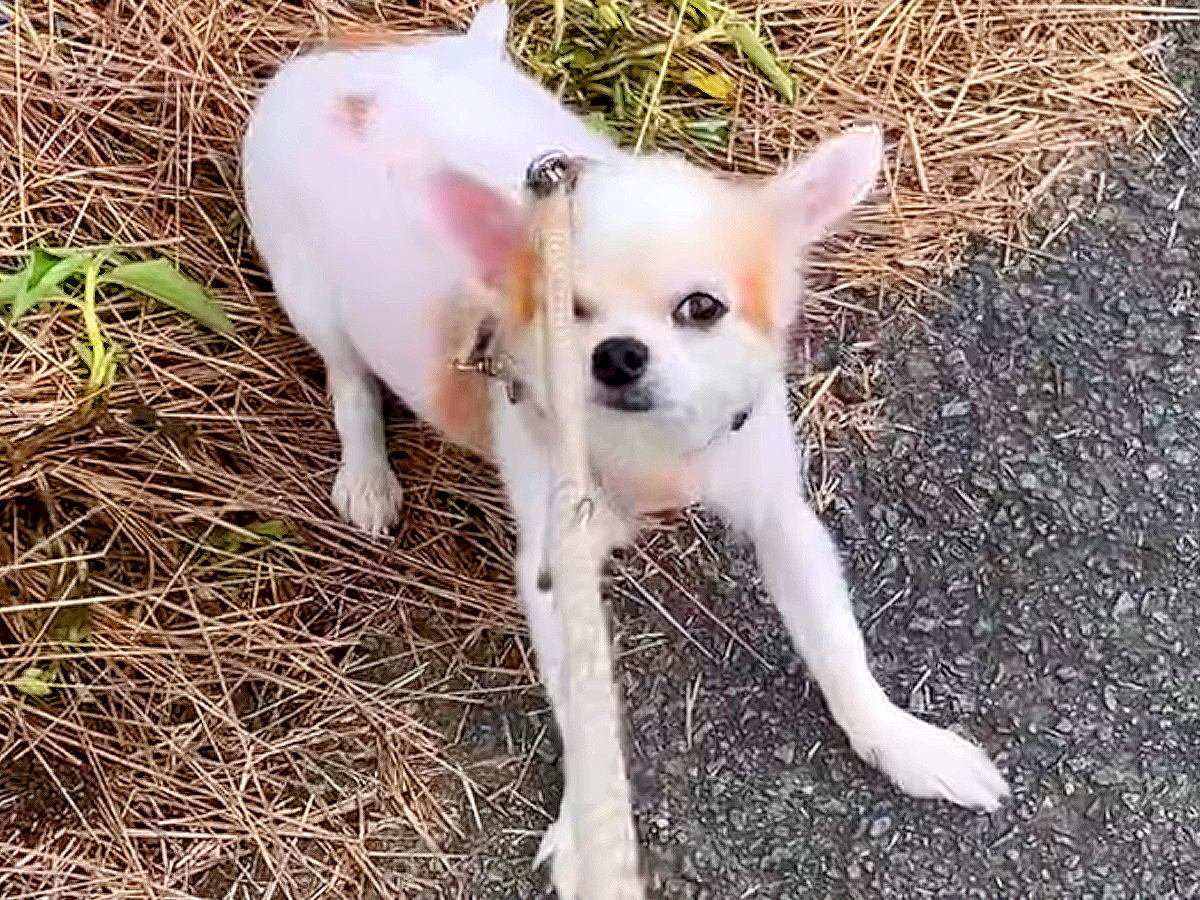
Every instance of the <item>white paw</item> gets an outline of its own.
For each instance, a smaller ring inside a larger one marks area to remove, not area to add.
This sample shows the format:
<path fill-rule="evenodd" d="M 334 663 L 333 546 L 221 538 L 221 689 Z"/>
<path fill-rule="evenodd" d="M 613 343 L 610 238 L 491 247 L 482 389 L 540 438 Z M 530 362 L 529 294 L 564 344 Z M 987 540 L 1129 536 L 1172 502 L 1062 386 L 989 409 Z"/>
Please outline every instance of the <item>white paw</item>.
<path fill-rule="evenodd" d="M 383 466 L 364 468 L 351 468 L 344 464 L 338 470 L 332 490 L 332 502 L 339 515 L 356 527 L 373 535 L 383 535 L 397 522 L 402 498 L 401 488 L 392 470 L 384 462 Z"/>
<path fill-rule="evenodd" d="M 1010 792 L 1003 777 L 981 748 L 951 732 L 925 722 L 896 707 L 889 707 L 882 719 L 850 740 L 860 757 L 883 772 L 904 792 L 914 797 L 946 800 L 967 807 L 989 812 L 996 809 Z"/>
<path fill-rule="evenodd" d="M 548 827 L 544 835 L 534 860 L 534 869 L 538 868 L 549 859 L 551 867 L 551 880 L 559 900 L 575 900 L 578 896 L 578 864 L 574 844 L 573 831 L 565 813 L 560 811 L 559 819 Z"/>

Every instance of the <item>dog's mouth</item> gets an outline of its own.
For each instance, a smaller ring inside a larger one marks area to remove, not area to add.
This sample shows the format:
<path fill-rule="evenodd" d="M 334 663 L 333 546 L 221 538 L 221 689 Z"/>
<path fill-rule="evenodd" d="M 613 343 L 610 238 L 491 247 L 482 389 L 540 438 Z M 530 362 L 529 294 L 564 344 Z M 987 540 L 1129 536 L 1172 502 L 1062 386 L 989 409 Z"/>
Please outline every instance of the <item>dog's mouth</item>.
<path fill-rule="evenodd" d="M 653 393 L 645 387 L 639 386 L 632 386 L 618 390 L 607 390 L 601 393 L 597 398 L 600 405 L 615 411 L 634 413 L 644 413 L 652 410 L 657 406 Z"/>

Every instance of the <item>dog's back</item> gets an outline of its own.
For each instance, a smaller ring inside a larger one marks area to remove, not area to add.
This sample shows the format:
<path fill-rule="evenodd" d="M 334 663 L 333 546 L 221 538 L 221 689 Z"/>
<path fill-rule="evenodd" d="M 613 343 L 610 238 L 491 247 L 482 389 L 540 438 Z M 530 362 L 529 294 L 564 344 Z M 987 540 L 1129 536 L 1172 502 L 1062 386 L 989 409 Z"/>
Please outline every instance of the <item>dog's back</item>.
<path fill-rule="evenodd" d="M 466 34 L 440 36 L 414 43 L 319 51 L 289 62 L 273 77 L 258 102 L 244 142 L 244 177 L 248 211 L 258 248 L 275 282 L 281 305 L 304 336 L 326 357 L 340 338 L 348 342 L 361 360 L 423 417 L 455 435 L 444 402 L 447 362 L 457 343 L 456 305 L 472 274 L 471 264 L 434 216 L 428 201 L 429 179 L 435 168 L 452 168 L 506 194 L 516 191 L 531 157 L 552 146 L 604 159 L 616 151 L 511 62 L 504 46 L 505 4 L 485 6 Z"/>

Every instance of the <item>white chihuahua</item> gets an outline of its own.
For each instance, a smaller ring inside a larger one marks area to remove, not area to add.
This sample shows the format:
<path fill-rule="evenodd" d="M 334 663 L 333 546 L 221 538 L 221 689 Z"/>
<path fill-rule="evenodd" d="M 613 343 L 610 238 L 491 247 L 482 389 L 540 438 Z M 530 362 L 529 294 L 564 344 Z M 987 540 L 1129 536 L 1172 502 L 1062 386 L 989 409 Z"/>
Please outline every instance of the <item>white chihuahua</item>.
<path fill-rule="evenodd" d="M 287 315 L 324 359 L 343 456 L 331 493 L 338 512 L 359 528 L 382 533 L 396 522 L 402 494 L 388 461 L 376 378 L 451 439 L 491 455 L 502 473 L 519 527 L 516 579 L 551 705 L 562 716 L 563 639 L 544 576 L 539 578 L 551 480 L 540 418 L 544 406 L 533 320 L 535 260 L 520 187 L 531 159 L 555 147 L 587 160 L 576 188 L 574 269 L 579 360 L 588 383 L 588 429 L 607 524 L 604 551 L 632 537 L 639 516 L 702 500 L 752 537 L 769 589 L 794 640 L 855 752 L 909 793 L 992 811 L 1008 792 L 1004 780 L 980 748 L 893 705 L 871 674 L 833 543 L 803 497 L 782 372 L 784 335 L 801 292 L 799 256 L 871 191 L 883 157 L 877 129 L 852 130 L 822 144 L 798 166 L 772 180 L 751 184 L 723 179 L 671 158 L 630 156 L 588 128 L 510 61 L 505 48 L 507 9 L 499 0 L 482 7 L 467 33 L 414 43 L 329 49 L 290 62 L 270 81 L 257 106 L 244 145 L 245 192 L 253 233 Z M 574 895 L 574 848 L 561 816 L 542 844 L 561 896 Z M 474 345 L 475 356 L 505 363 L 498 380 L 453 365 L 462 348 Z"/>

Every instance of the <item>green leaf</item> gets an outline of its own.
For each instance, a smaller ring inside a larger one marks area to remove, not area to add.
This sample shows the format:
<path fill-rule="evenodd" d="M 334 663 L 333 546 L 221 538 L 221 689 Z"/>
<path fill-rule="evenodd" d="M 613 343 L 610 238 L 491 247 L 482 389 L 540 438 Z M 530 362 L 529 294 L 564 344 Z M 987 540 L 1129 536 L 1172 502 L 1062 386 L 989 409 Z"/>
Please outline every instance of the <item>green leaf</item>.
<path fill-rule="evenodd" d="M 0 276 L 0 308 L 11 303 L 20 291 L 27 280 L 28 276 L 26 270 L 22 269 L 17 272 Z"/>
<path fill-rule="evenodd" d="M 44 668 L 37 666 L 30 666 L 17 678 L 14 685 L 18 691 L 28 696 L 41 699 L 50 695 L 53 691 L 54 673 Z"/>
<path fill-rule="evenodd" d="M 294 531 L 288 523 L 282 520 L 268 520 L 251 524 L 246 528 L 249 532 L 270 541 L 284 541 L 294 536 Z"/>
<path fill-rule="evenodd" d="M 795 83 L 780 61 L 749 26 L 741 23 L 728 23 L 726 27 L 726 33 L 745 54 L 756 67 L 768 78 L 779 93 L 791 104 L 795 99 Z"/>
<path fill-rule="evenodd" d="M 50 633 L 53 640 L 70 645 L 78 646 L 84 644 L 90 636 L 90 626 L 91 610 L 88 605 L 68 605 L 60 608 L 56 613 L 53 620 Z"/>
<path fill-rule="evenodd" d="M 617 133 L 606 117 L 604 113 L 596 111 L 587 115 L 586 120 L 586 124 L 595 131 L 603 135 L 614 139 L 617 137 Z"/>
<path fill-rule="evenodd" d="M 230 335 L 234 334 L 234 326 L 220 306 L 202 286 L 183 275 L 164 258 L 123 264 L 111 269 L 100 281 L 104 284 L 116 284 L 154 299 L 190 316 L 219 334 Z"/>
<path fill-rule="evenodd" d="M 39 260 L 44 258 L 45 254 L 35 249 L 30 255 L 25 265 L 20 269 L 5 276 L 0 282 L 0 303 L 8 304 L 25 292 L 31 282 L 35 281 L 36 277 L 40 277 L 39 267 L 42 273 L 52 265 L 54 260 L 50 260 L 48 264 L 39 264 Z"/>
<path fill-rule="evenodd" d="M 283 520 L 262 520 L 250 524 L 241 529 L 220 529 L 208 541 L 211 547 L 230 553 L 238 554 L 246 547 L 264 546 L 274 543 L 285 542 L 295 537 L 295 531 L 289 523 Z"/>
<path fill-rule="evenodd" d="M 64 639 L 66 643 L 76 645 L 84 643 L 89 638 L 89 630 L 87 622 L 80 622 L 72 623 L 67 627 Z"/>
<path fill-rule="evenodd" d="M 730 122 L 727 118 L 711 117 L 683 123 L 683 129 L 686 134 L 698 143 L 717 148 L 723 148 L 728 144 L 730 127 Z"/>
<path fill-rule="evenodd" d="M 610 31 L 618 30 L 628 26 L 628 22 L 622 9 L 614 2 L 602 2 L 597 4 L 595 11 L 595 21 L 600 27 Z"/>
<path fill-rule="evenodd" d="M 684 72 L 684 81 L 691 86 L 712 97 L 719 100 L 727 100 L 734 91 L 735 83 L 731 77 L 723 72 L 707 73 L 692 69 Z"/>
<path fill-rule="evenodd" d="M 717 13 L 713 6 L 706 0 L 689 0 L 688 5 L 688 9 L 696 14 L 700 22 L 702 28 L 708 28 L 716 24 L 718 17 Z"/>
<path fill-rule="evenodd" d="M 595 56 L 591 51 L 585 48 L 577 48 L 564 57 L 563 61 L 568 68 L 574 71 L 580 72 L 584 72 L 594 67 L 596 61 Z"/>
<path fill-rule="evenodd" d="M 29 274 L 28 279 L 19 289 L 12 303 L 10 314 L 13 321 L 18 319 L 44 301 L 63 297 L 58 287 L 68 279 L 83 272 L 93 260 L 92 255 L 81 253 L 71 254 L 62 259 L 56 259 L 40 250 L 35 250 L 30 264 L 26 270 Z"/>
<path fill-rule="evenodd" d="M 28 268 L 31 272 L 28 284 L 32 286 L 37 284 L 55 264 L 68 254 L 54 254 L 40 248 L 32 248 Z"/>

